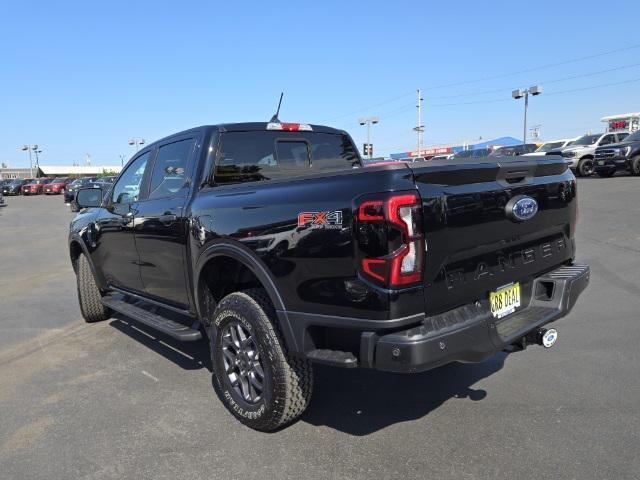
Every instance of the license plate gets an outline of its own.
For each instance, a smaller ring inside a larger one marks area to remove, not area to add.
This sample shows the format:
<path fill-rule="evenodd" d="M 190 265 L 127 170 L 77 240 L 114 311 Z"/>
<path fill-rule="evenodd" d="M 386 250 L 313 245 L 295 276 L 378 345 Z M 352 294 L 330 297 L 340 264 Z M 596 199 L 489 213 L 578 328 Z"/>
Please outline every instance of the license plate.
<path fill-rule="evenodd" d="M 490 293 L 489 297 L 491 310 L 492 315 L 496 318 L 501 318 L 514 312 L 516 308 L 520 306 L 521 302 L 520 287 L 520 283 L 515 283 L 503 287 Z"/>
<path fill-rule="evenodd" d="M 605 161 L 601 160 L 596 163 L 601 166 L 604 165 L 605 165 Z"/>

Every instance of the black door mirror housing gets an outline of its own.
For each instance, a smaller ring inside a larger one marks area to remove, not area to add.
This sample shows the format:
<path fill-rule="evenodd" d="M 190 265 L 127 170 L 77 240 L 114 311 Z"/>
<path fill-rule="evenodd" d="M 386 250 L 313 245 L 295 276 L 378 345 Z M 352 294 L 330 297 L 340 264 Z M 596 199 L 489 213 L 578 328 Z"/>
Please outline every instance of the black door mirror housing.
<path fill-rule="evenodd" d="M 86 208 L 99 207 L 102 203 L 103 196 L 103 192 L 101 188 L 83 188 L 76 192 L 75 202 L 79 208 Z"/>

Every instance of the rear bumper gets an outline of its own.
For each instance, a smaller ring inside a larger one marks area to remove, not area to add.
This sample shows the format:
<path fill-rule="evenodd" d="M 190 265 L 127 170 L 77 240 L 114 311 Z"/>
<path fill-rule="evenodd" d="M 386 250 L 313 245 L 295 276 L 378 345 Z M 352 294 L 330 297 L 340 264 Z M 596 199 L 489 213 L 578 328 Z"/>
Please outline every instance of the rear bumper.
<path fill-rule="evenodd" d="M 523 284 L 522 306 L 513 313 L 501 319 L 494 318 L 491 313 L 488 298 L 435 315 L 426 317 L 422 314 L 383 321 L 277 311 L 281 327 L 290 351 L 318 362 L 349 367 L 357 366 L 392 372 L 408 373 L 425 371 L 454 361 L 469 362 L 480 362 L 509 347 L 531 332 L 568 314 L 589 282 L 590 270 L 587 265 L 574 264 L 560 267 Z M 337 329 L 337 340 L 322 343 L 313 341 L 313 328 Z M 348 337 L 352 340 L 347 351 L 338 344 Z"/>
<path fill-rule="evenodd" d="M 532 294 L 528 304 L 514 313 L 500 320 L 493 318 L 490 312 L 488 302 L 464 306 L 434 317 L 427 317 L 419 326 L 382 336 L 377 340 L 371 366 L 376 369 L 394 372 L 418 372 L 428 370 L 454 361 L 471 362 L 480 362 L 504 349 L 530 332 L 569 313 L 580 295 L 588 285 L 590 274 L 588 265 L 572 265 L 559 268 L 533 280 Z M 535 296 L 537 290 L 551 292 L 550 296 Z"/>

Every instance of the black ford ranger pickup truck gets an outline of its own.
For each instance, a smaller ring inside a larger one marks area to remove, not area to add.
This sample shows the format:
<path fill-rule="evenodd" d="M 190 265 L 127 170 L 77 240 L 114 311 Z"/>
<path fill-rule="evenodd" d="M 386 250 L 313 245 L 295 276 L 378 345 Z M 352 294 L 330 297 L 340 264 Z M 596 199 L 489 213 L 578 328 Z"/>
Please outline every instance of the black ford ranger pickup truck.
<path fill-rule="evenodd" d="M 205 126 L 176 134 L 147 146 L 132 158 L 109 189 L 79 189 L 75 200 L 82 209 L 70 225 L 69 252 L 76 275 L 81 313 L 88 322 L 106 320 L 114 311 L 181 341 L 209 340 L 215 389 L 225 407 L 245 425 L 267 432 L 294 421 L 306 408 L 312 391 L 312 361 L 343 367 L 362 367 L 394 372 L 420 372 L 455 361 L 480 362 L 505 349 L 522 349 L 528 344 L 553 345 L 558 332 L 543 326 L 568 314 L 589 281 L 589 266 L 574 263 L 577 211 L 576 180 L 561 157 L 495 157 L 365 166 L 347 132 L 322 126 L 290 123 L 265 122 Z"/>

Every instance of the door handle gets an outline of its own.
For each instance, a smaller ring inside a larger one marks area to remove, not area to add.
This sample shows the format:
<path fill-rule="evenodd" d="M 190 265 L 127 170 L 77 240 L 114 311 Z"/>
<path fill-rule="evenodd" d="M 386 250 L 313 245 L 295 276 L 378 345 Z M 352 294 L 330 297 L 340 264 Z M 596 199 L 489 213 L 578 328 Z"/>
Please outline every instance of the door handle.
<path fill-rule="evenodd" d="M 160 222 L 164 224 L 169 224 L 176 221 L 177 219 L 177 215 L 173 214 L 163 214 L 165 215 L 161 215 L 158 217 Z"/>

